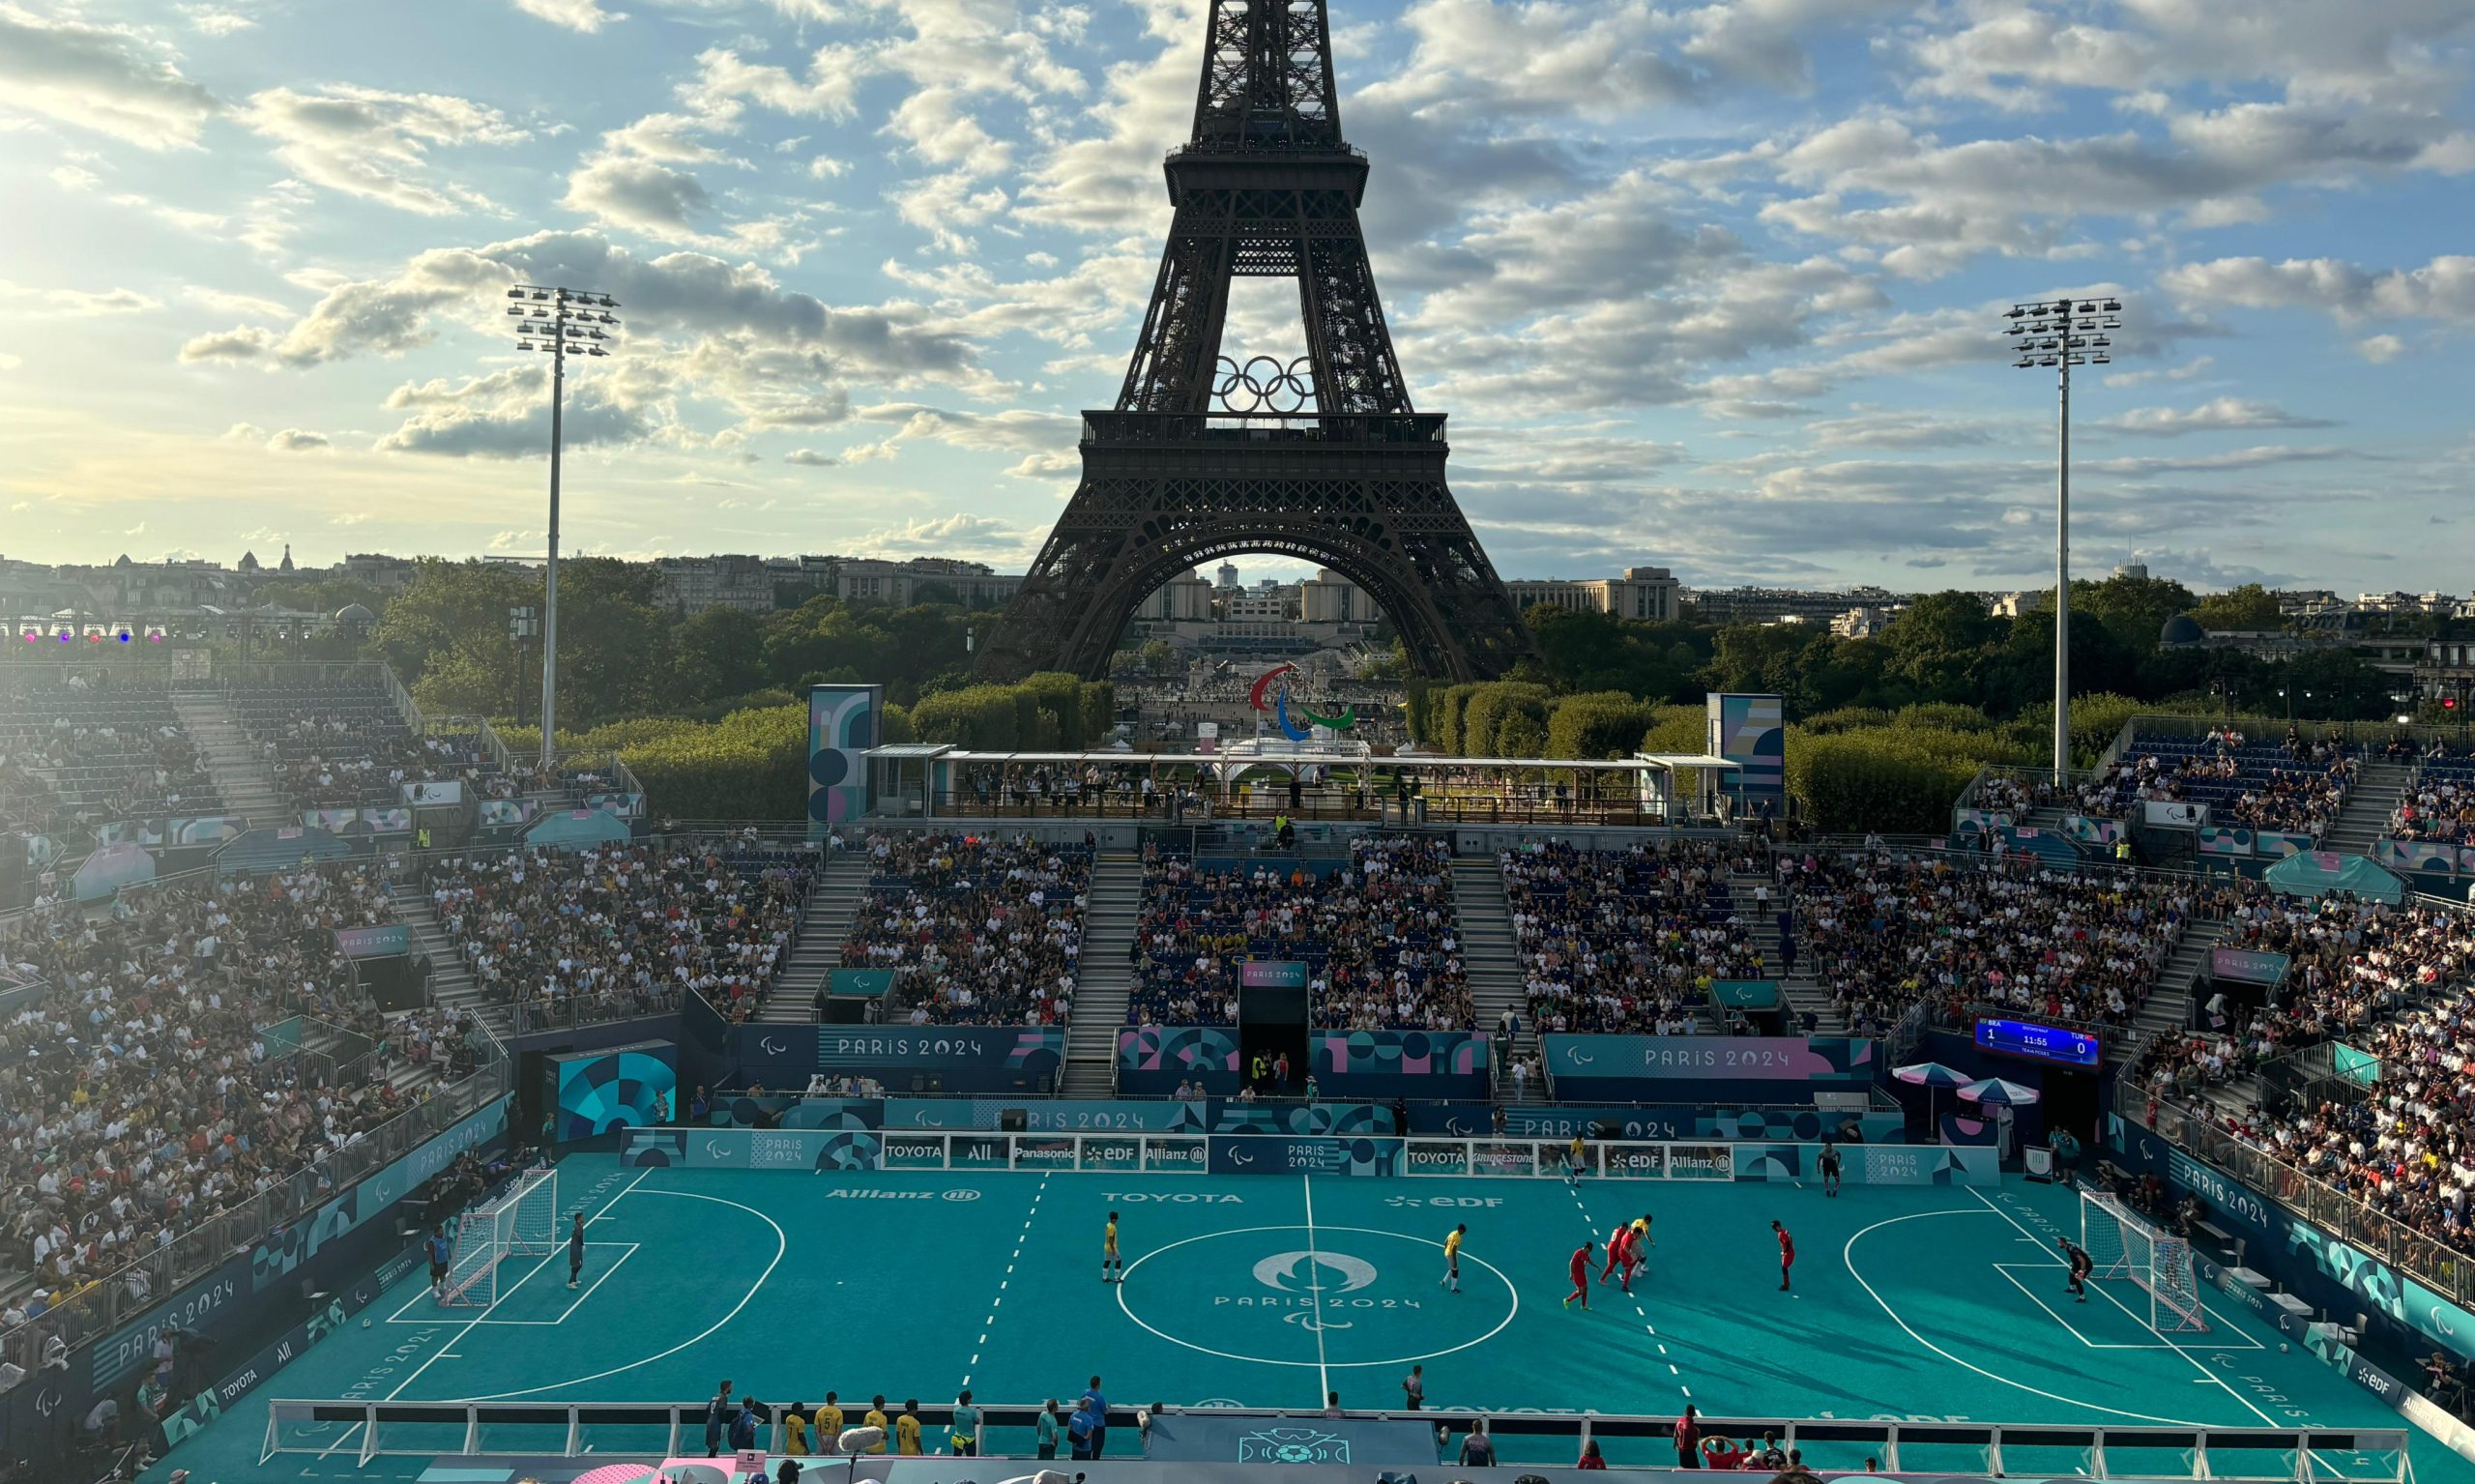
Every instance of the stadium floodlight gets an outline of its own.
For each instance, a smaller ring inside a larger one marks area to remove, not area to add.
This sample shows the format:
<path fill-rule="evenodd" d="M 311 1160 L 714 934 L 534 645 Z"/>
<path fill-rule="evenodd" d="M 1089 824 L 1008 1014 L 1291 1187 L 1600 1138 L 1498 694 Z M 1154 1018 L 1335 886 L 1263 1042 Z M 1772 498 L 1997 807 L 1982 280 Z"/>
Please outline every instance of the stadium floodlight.
<path fill-rule="evenodd" d="M 2121 301 L 2108 297 L 2061 299 L 2015 304 L 2003 316 L 2016 368 L 2053 367 L 2058 370 L 2059 402 L 2057 453 L 2055 566 L 2057 584 L 2054 604 L 2054 686 L 2053 776 L 2057 788 L 2066 784 L 2070 766 L 2068 536 L 2070 375 L 2073 365 L 2111 364 L 2111 332 L 2121 329 Z"/>
<path fill-rule="evenodd" d="M 557 593 L 562 453 L 562 413 L 565 361 L 568 355 L 605 357 L 609 352 L 603 342 L 617 337 L 597 327 L 618 325 L 618 303 L 607 294 L 558 287 L 518 284 L 508 289 L 509 316 L 515 318 L 516 349 L 548 353 L 553 357 L 548 522 L 543 612 L 541 622 L 542 675 L 540 765 L 546 772 L 555 763 Z"/>

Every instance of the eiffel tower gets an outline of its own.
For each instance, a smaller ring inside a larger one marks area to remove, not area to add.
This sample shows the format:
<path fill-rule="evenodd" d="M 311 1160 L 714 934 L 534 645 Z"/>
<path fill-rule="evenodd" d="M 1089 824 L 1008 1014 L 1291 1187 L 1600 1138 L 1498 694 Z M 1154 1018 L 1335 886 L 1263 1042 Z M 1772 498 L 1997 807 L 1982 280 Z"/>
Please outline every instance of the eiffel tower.
<path fill-rule="evenodd" d="M 1421 675 L 1455 681 L 1494 678 L 1535 650 L 1528 630 L 1445 483 L 1445 415 L 1414 412 L 1385 325 L 1357 215 L 1368 176 L 1367 159 L 1341 137 L 1325 0 L 1212 0 L 1191 140 L 1167 158 L 1164 174 L 1176 211 L 1144 326 L 1115 408 L 1083 413 L 1083 480 L 978 661 L 982 678 L 1005 680 L 1046 669 L 1100 677 L 1136 605 L 1171 578 L 1221 556 L 1266 551 L 1310 560 L 1354 581 L 1389 615 Z M 1294 277 L 1298 286 L 1306 354 L 1291 362 L 1223 353 L 1231 281 L 1239 276 Z"/>

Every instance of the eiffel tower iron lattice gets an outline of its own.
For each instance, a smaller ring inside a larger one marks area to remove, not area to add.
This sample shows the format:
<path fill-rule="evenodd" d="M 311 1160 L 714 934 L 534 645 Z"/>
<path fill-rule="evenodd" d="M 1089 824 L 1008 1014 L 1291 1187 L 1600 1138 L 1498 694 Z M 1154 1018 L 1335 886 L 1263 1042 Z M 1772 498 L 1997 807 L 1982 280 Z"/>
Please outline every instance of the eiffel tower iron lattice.
<path fill-rule="evenodd" d="M 1311 560 L 1353 580 L 1392 619 L 1418 672 L 1453 681 L 1494 678 L 1536 649 L 1445 481 L 1445 415 L 1414 411 L 1390 341 L 1358 218 L 1369 164 L 1341 135 L 1325 0 L 1212 0 L 1191 140 L 1168 156 L 1164 170 L 1175 212 L 1146 320 L 1114 409 L 1083 414 L 1082 480 L 978 660 L 983 678 L 1011 680 L 1040 669 L 1102 676 L 1121 632 L 1142 600 L 1173 577 L 1218 557 L 1263 551 Z M 1231 284 L 1239 276 L 1296 280 L 1307 354 L 1291 364 L 1259 355 L 1241 364 L 1222 351 Z"/>

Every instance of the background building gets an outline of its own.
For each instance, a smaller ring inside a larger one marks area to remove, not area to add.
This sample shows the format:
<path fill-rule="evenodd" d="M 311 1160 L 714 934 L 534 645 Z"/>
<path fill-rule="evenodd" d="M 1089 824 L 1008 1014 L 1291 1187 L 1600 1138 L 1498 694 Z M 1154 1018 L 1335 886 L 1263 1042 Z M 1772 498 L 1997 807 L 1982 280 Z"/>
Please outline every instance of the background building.
<path fill-rule="evenodd" d="M 1513 579 L 1505 583 L 1518 608 L 1541 604 L 1572 610 L 1608 613 L 1622 619 L 1666 622 L 1678 618 L 1683 588 L 1666 567 L 1640 567 L 1627 569 L 1621 577 L 1590 579 Z"/>

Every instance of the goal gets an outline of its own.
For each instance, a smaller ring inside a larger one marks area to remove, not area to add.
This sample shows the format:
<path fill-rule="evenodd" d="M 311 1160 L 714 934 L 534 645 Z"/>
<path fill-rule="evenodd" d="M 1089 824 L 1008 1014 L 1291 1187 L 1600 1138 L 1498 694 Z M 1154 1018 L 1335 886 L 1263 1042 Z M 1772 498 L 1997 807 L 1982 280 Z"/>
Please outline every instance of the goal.
<path fill-rule="evenodd" d="M 490 1306 L 500 1295 L 499 1273 L 506 1259 L 520 1255 L 549 1256 L 556 1249 L 558 1206 L 555 1169 L 525 1172 L 504 1195 L 466 1213 L 459 1224 L 447 1279 L 438 1301 L 447 1306 Z"/>
<path fill-rule="evenodd" d="M 2149 1325 L 2160 1333 L 2206 1331 L 2209 1327 L 2200 1295 L 2189 1241 L 2162 1232 L 2129 1209 L 2114 1195 L 2082 1190 L 2082 1245 L 2089 1254 L 2095 1278 L 2128 1278 L 2149 1296 Z"/>

